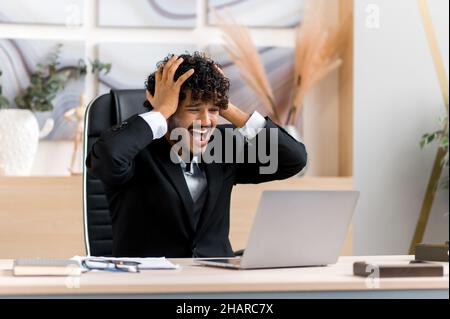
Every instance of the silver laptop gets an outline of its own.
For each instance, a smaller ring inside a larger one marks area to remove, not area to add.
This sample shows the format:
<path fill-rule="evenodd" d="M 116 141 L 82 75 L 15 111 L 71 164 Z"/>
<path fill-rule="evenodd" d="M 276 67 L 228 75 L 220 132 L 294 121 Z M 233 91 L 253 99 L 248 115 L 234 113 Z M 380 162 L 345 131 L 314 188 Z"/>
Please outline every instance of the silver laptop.
<path fill-rule="evenodd" d="M 242 257 L 234 258 L 217 258 L 195 259 L 194 263 L 203 265 L 241 269 L 276 268 L 287 267 L 316 266 L 323 266 L 336 263 L 340 255 L 359 196 L 359 191 L 263 191 L 252 227 L 247 246 Z"/>

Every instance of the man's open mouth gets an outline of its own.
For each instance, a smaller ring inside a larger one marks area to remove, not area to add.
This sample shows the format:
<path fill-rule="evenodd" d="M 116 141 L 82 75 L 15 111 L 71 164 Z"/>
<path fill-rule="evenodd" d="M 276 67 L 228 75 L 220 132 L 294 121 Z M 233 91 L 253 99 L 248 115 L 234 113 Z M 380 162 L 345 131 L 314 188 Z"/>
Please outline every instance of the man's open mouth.
<path fill-rule="evenodd" d="M 198 142 L 204 143 L 208 141 L 210 136 L 211 129 L 190 129 L 189 132 L 195 140 L 200 141 Z"/>

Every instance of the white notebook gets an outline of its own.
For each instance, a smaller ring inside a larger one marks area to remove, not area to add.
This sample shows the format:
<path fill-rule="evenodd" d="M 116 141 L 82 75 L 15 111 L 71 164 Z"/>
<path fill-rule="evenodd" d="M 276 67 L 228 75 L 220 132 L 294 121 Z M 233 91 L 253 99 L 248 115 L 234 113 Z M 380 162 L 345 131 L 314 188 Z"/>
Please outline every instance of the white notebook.
<path fill-rule="evenodd" d="M 78 262 L 73 260 L 53 259 L 15 259 L 13 266 L 13 272 L 14 276 L 79 276 L 81 273 L 81 268 Z"/>
<path fill-rule="evenodd" d="M 129 257 L 131 258 L 126 257 L 122 258 L 112 257 L 105 257 L 83 256 L 74 256 L 71 260 L 77 261 L 80 265 L 83 260 L 90 259 L 102 259 L 109 260 L 128 261 L 139 262 L 139 266 L 138 266 L 140 270 L 155 269 L 178 269 L 180 265 L 174 264 L 164 257 L 158 257 L 154 258 L 154 257 L 143 258 L 141 257 L 137 258 Z"/>

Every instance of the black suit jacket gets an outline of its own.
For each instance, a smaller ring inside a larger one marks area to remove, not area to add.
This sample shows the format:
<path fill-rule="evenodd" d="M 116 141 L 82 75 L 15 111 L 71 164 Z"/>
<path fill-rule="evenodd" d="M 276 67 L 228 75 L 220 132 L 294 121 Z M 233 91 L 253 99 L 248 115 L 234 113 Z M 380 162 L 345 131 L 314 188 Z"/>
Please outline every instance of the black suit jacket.
<path fill-rule="evenodd" d="M 90 172 L 101 180 L 104 186 L 112 218 L 113 240 L 113 256 L 160 257 L 217 257 L 234 256 L 229 240 L 230 210 L 230 199 L 233 186 L 238 183 L 257 183 L 288 178 L 300 172 L 306 164 L 307 155 L 304 145 L 298 142 L 282 129 L 266 117 L 266 128 L 278 129 L 278 141 L 267 140 L 266 144 L 278 142 L 278 170 L 272 175 L 260 175 L 259 170 L 262 163 L 251 163 L 247 160 L 243 163 L 220 163 L 202 164 L 207 178 L 207 198 L 196 229 L 194 229 L 193 212 L 193 203 L 180 165 L 170 161 L 170 145 L 165 138 L 153 140 L 153 133 L 147 123 L 139 116 L 134 116 L 119 125 L 113 127 L 103 133 L 93 146 L 85 162 Z M 259 147 L 257 137 L 248 144 L 247 140 L 242 150 L 246 154 L 251 147 Z M 226 135 L 225 128 L 232 125 L 220 125 L 216 128 Z"/>

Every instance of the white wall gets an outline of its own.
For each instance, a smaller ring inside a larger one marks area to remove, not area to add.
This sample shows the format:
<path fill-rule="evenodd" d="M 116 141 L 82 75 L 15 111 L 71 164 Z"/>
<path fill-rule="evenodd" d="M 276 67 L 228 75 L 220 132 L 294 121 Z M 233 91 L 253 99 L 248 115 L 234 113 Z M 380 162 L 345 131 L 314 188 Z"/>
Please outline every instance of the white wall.
<path fill-rule="evenodd" d="M 308 167 L 304 175 L 309 177 L 320 176 L 339 176 L 339 137 L 338 133 L 339 121 L 339 72 L 337 69 L 314 87 L 306 97 L 301 118 L 301 129 L 308 154 Z M 339 1 L 328 1 L 326 14 L 330 22 L 334 23 L 338 22 Z"/>
<path fill-rule="evenodd" d="M 355 5 L 355 62 L 354 113 L 354 187 L 362 192 L 354 223 L 354 254 L 360 255 L 371 254 L 407 254 L 413 234 L 436 152 L 436 148 L 421 150 L 418 143 L 422 134 L 438 129 L 437 118 L 445 113 L 444 104 L 427 43 L 416 0 L 356 0 Z M 432 216 L 425 238 L 426 242 L 442 242 L 448 239 L 448 192 L 441 192 L 433 209 Z M 448 73 L 449 49 L 449 0 L 430 0 L 433 21 L 438 32 L 438 38 Z M 380 28 L 372 29 L 366 26 L 367 13 L 366 8 L 370 4 L 378 5 L 380 12 Z"/>

